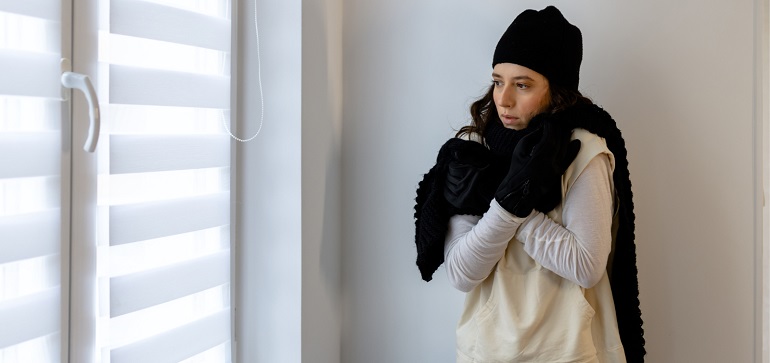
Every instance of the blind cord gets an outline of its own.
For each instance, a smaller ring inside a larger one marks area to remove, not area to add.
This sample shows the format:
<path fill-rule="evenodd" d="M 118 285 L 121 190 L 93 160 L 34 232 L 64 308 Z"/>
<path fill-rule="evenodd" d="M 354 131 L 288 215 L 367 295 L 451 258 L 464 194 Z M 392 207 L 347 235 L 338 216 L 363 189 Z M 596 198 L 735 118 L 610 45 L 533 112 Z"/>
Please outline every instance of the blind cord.
<path fill-rule="evenodd" d="M 264 117 L 264 104 L 263 89 L 261 77 L 261 65 L 260 46 L 258 26 L 257 17 L 257 0 L 255 0 L 254 5 L 254 18 L 256 41 L 257 50 L 258 68 L 258 80 L 260 96 L 261 113 L 259 127 L 257 131 L 254 135 L 247 139 L 243 139 L 239 138 L 234 135 L 229 128 L 224 114 L 225 112 L 223 109 L 221 116 L 223 125 L 231 137 L 235 140 L 242 142 L 247 142 L 252 140 L 257 137 L 260 132 L 262 128 Z"/>

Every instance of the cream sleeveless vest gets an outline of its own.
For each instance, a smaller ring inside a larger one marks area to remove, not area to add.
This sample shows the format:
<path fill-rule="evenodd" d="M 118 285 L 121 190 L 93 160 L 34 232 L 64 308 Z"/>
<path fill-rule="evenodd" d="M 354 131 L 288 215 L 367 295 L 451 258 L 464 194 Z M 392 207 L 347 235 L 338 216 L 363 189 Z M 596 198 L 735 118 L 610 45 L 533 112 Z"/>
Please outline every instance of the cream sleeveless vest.
<path fill-rule="evenodd" d="M 587 290 L 547 270 L 527 255 L 523 248 L 523 244 L 514 238 L 509 244 L 504 255 L 487 278 L 466 296 L 465 308 L 457 327 L 457 363 L 557 363 L 608 363 L 626 362 L 618 331 L 614 307 L 608 276 L 606 272 L 597 285 Z M 571 138 L 581 140 L 581 150 L 562 178 L 562 202 L 577 178 L 591 160 L 600 153 L 608 155 L 614 171 L 614 158 L 603 139 L 582 129 L 576 129 Z M 561 224 L 562 205 L 547 214 L 551 218 Z M 613 230 L 617 223 L 613 221 Z"/>

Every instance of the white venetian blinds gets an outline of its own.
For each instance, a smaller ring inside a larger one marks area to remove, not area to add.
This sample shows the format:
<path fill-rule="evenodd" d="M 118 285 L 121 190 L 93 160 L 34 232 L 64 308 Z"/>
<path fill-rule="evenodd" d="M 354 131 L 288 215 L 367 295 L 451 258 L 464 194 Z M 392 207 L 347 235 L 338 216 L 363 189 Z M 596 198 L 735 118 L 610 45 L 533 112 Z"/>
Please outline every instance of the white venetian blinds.
<path fill-rule="evenodd" d="M 231 0 L 101 0 L 102 14 L 99 42 L 100 78 L 100 100 L 108 105 L 103 114 L 105 136 L 100 143 L 98 194 L 100 214 L 99 239 L 100 308 L 99 343 L 103 362 L 230 362 L 230 139 L 222 124 L 229 117 L 230 97 Z"/>
<path fill-rule="evenodd" d="M 60 362 L 61 316 L 61 225 L 62 213 L 61 190 L 61 139 L 62 105 L 59 81 L 61 52 L 61 0 L 0 0 L 0 362 Z"/>

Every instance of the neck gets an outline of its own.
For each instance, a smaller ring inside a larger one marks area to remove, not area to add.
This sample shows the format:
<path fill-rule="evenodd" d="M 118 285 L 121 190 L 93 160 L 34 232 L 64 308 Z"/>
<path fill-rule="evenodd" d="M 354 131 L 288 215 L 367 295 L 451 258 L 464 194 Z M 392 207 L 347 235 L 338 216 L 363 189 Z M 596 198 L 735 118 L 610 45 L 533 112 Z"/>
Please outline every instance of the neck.
<path fill-rule="evenodd" d="M 512 153 L 516 145 L 521 138 L 530 133 L 533 129 L 531 126 L 521 130 L 516 130 L 505 128 L 501 121 L 495 118 L 488 121 L 484 135 L 485 142 L 489 147 L 493 154 L 505 157 L 509 157 Z"/>

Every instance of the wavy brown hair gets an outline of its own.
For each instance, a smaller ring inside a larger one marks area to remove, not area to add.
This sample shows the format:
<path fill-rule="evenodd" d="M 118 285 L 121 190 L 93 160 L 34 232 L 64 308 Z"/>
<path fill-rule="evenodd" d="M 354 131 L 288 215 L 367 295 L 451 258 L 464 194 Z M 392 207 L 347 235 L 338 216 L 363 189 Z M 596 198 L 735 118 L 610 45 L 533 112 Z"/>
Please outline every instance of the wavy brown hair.
<path fill-rule="evenodd" d="M 472 120 L 470 125 L 463 126 L 456 134 L 456 138 L 467 134 L 476 133 L 480 135 L 485 135 L 486 126 L 489 120 L 493 120 L 499 117 L 493 100 L 494 84 L 491 84 L 484 95 L 471 104 L 470 108 L 470 112 Z M 572 90 L 559 86 L 555 86 L 549 85 L 550 104 L 545 112 L 553 114 L 575 105 L 593 104 L 592 100 L 584 96 L 578 90 Z"/>

